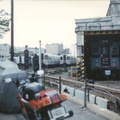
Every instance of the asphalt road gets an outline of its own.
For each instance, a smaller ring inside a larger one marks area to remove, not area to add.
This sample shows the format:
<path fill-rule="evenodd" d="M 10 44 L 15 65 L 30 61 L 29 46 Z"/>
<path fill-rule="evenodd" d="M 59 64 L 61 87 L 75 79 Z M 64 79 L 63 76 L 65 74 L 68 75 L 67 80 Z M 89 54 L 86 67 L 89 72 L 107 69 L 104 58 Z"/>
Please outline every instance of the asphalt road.
<path fill-rule="evenodd" d="M 65 106 L 67 110 L 73 110 L 74 112 L 74 116 L 70 118 L 65 119 L 68 120 L 110 120 L 108 119 L 103 117 L 97 114 L 92 112 L 85 108 L 82 107 L 84 106 L 79 105 L 76 103 L 72 102 L 68 100 L 64 102 L 64 106 Z"/>
<path fill-rule="evenodd" d="M 75 103 L 71 101 L 68 100 L 62 103 L 66 108 L 68 110 L 73 110 L 74 112 L 74 116 L 70 117 L 72 118 L 68 118 L 65 120 L 109 120 L 101 116 L 99 116 L 99 115 L 94 113 L 90 111 Z M 21 114 L 4 114 L 0 113 L 0 120 L 25 120 Z"/>

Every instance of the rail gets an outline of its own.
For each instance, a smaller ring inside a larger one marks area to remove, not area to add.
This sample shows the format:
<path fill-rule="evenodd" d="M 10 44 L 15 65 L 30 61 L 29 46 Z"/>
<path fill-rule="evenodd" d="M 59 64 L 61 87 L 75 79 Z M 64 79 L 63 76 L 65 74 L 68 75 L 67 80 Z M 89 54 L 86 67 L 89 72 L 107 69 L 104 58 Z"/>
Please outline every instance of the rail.
<path fill-rule="evenodd" d="M 84 83 L 83 82 L 75 81 L 67 79 L 65 79 L 61 78 L 61 81 L 66 82 L 68 82 L 78 84 L 84 85 Z M 59 78 L 57 77 L 49 76 L 45 76 L 45 78 L 50 78 L 51 79 L 58 80 L 59 82 Z"/>
<path fill-rule="evenodd" d="M 87 83 L 87 86 L 94 87 L 96 87 L 108 90 L 113 92 L 120 93 L 120 90 L 118 89 L 111 88 L 109 87 L 97 85 Z"/>
<path fill-rule="evenodd" d="M 44 85 L 47 78 L 48 79 L 50 80 L 50 79 L 54 80 L 53 79 L 58 82 L 58 87 L 60 94 L 61 92 L 61 84 L 62 82 L 73 83 L 75 84 L 85 86 L 83 87 L 84 89 L 84 107 L 88 106 L 86 105 L 87 103 L 87 94 L 89 97 L 89 91 L 92 90 L 93 90 L 100 93 L 113 97 L 115 99 L 116 99 L 115 107 L 116 105 L 118 110 L 119 108 L 120 110 L 120 98 L 110 93 L 111 92 L 120 94 L 120 90 L 118 89 L 116 89 L 104 86 L 97 85 L 88 83 L 88 80 L 84 80 L 84 82 L 77 81 L 66 79 L 61 78 L 61 76 L 57 77 L 49 76 L 44 76 Z M 88 100 L 89 102 L 89 99 Z"/>
<path fill-rule="evenodd" d="M 88 83 L 86 83 L 86 86 L 95 87 L 105 89 L 113 92 L 120 93 L 120 90 L 118 89 L 116 89 L 104 86 L 97 85 Z M 61 78 L 61 81 L 66 82 L 68 82 L 78 84 L 84 85 L 84 82 L 77 81 L 66 79 Z M 58 80 L 58 82 L 60 78 L 51 76 L 45 76 L 46 78 L 55 79 L 53 80 Z"/>

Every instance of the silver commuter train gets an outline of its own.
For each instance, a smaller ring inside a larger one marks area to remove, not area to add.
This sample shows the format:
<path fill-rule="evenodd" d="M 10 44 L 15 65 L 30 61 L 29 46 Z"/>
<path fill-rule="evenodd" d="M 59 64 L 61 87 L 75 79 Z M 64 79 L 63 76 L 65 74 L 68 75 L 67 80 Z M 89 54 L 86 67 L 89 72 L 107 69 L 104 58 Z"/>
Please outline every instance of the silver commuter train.
<path fill-rule="evenodd" d="M 63 55 L 55 55 L 47 53 L 42 53 L 41 55 L 41 59 L 42 67 L 45 68 L 53 67 L 66 66 L 66 67 L 69 66 L 77 64 L 76 63 L 76 57 L 74 56 L 69 55 L 71 54 Z M 14 62 L 19 65 L 23 66 L 24 64 L 24 56 L 20 56 L 22 57 L 14 57 Z M 30 57 L 31 62 L 29 63 L 32 63 L 33 59 L 32 61 L 33 56 Z"/>
<path fill-rule="evenodd" d="M 22 66 L 23 64 L 24 66 L 24 56 L 17 56 L 19 57 L 14 57 L 14 62 L 17 64 Z"/>

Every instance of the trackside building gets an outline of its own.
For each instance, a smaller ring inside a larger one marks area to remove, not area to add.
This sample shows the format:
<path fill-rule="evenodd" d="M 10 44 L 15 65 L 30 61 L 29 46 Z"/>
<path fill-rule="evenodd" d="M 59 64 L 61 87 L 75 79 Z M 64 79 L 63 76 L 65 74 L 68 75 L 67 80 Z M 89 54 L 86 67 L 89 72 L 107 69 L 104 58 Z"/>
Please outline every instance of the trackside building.
<path fill-rule="evenodd" d="M 119 76 L 120 72 L 120 0 L 110 0 L 110 4 L 107 12 L 105 17 L 92 18 L 84 19 L 76 19 L 75 21 L 76 25 L 75 32 L 77 36 L 77 63 L 80 63 L 84 58 L 84 67 L 86 75 L 86 77 L 91 78 L 100 79 L 105 78 L 108 74 L 111 78 L 115 78 Z"/>

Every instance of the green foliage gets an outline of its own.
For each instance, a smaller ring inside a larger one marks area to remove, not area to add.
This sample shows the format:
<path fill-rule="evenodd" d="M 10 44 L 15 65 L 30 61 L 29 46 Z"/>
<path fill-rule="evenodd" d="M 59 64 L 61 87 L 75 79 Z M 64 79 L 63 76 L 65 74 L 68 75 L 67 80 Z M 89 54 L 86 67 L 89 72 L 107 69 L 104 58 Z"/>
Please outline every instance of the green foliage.
<path fill-rule="evenodd" d="M 3 35 L 10 30 L 9 25 L 11 18 L 10 20 L 10 15 L 6 12 L 4 11 L 6 10 L 1 10 L 0 13 L 0 38 L 3 38 Z"/>

